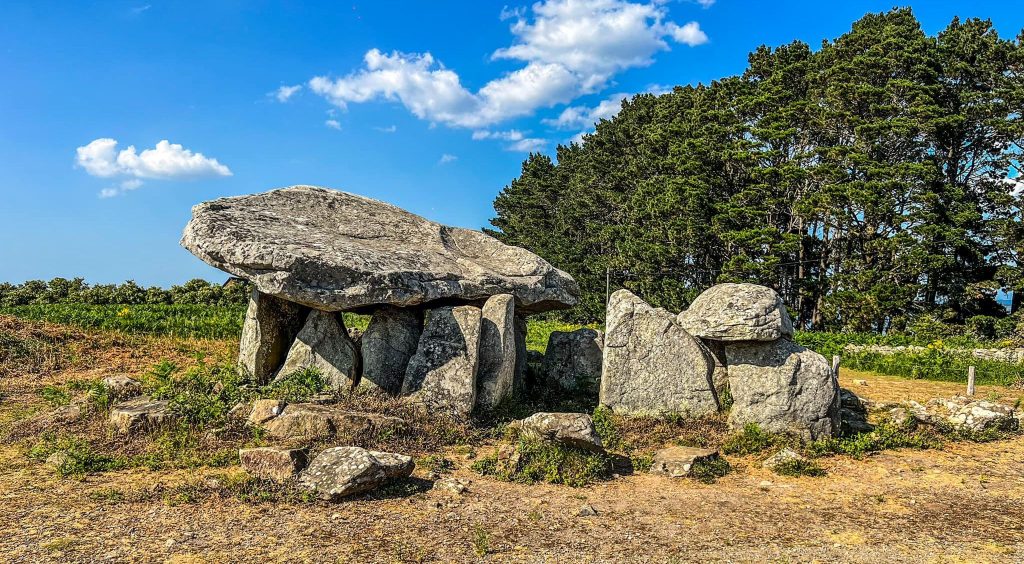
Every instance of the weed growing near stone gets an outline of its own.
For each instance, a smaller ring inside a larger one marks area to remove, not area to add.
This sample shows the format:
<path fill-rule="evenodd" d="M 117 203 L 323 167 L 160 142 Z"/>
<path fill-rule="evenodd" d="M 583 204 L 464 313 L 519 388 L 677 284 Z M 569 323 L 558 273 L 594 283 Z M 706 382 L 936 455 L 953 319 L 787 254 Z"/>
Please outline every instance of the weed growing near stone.
<path fill-rule="evenodd" d="M 481 557 L 486 556 L 490 551 L 490 540 L 489 535 L 483 527 L 479 525 L 475 525 L 473 528 L 473 534 L 472 541 L 474 552 Z"/>
<path fill-rule="evenodd" d="M 515 441 L 515 454 L 512 460 L 500 460 L 497 453 L 476 461 L 472 466 L 474 470 L 483 475 L 490 475 L 502 480 L 530 484 L 542 482 L 580 487 L 611 477 L 611 461 L 607 455 L 583 450 L 551 442 L 543 441 L 527 437 L 518 437 Z"/>
<path fill-rule="evenodd" d="M 47 461 L 51 456 L 56 455 L 55 459 L 51 461 L 59 475 L 63 477 L 74 476 L 83 476 L 90 473 L 101 472 L 122 468 L 126 465 L 123 460 L 97 452 L 89 443 L 77 437 L 66 435 L 56 435 L 48 433 L 43 435 L 40 441 L 31 447 L 28 453 L 29 458 L 41 462 Z"/>
<path fill-rule="evenodd" d="M 723 454 L 744 455 L 759 454 L 774 447 L 783 446 L 792 441 L 787 437 L 763 431 L 756 423 L 747 423 L 741 432 L 730 435 L 725 440 L 722 446 Z"/>
<path fill-rule="evenodd" d="M 724 458 L 716 457 L 695 462 L 691 467 L 690 473 L 690 477 L 702 483 L 709 484 L 715 483 L 718 479 L 728 474 L 731 470 L 731 466 Z"/>
<path fill-rule="evenodd" d="M 867 454 L 887 450 L 902 448 L 909 448 L 922 450 L 939 448 L 943 445 L 941 438 L 928 430 L 919 430 L 898 426 L 887 422 L 883 422 L 875 427 L 873 431 L 845 437 L 835 437 L 819 440 L 809 444 L 806 448 L 808 454 L 816 457 L 840 454 L 847 455 L 859 458 Z"/>
<path fill-rule="evenodd" d="M 825 470 L 812 460 L 797 458 L 792 458 L 781 461 L 772 469 L 777 475 L 796 477 L 802 476 L 815 477 L 825 476 Z"/>

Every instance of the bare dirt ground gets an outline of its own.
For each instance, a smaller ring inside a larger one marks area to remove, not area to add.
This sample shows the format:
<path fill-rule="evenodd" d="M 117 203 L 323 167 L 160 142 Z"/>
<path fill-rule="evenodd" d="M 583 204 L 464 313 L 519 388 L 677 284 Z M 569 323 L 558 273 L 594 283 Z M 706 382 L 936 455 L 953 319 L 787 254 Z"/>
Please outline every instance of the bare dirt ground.
<path fill-rule="evenodd" d="M 23 443 L 0 445 L 0 551 L 8 562 L 165 562 L 285 561 L 306 562 L 703 562 L 707 561 L 994 562 L 1024 562 L 1024 437 L 982 444 L 958 443 L 930 451 L 899 450 L 858 459 L 836 456 L 819 460 L 828 476 L 789 478 L 771 474 L 750 457 L 727 457 L 735 470 L 714 484 L 644 475 L 624 476 L 586 488 L 511 484 L 480 476 L 468 468 L 472 461 L 455 449 L 445 454 L 457 464 L 452 476 L 470 482 L 464 494 L 431 487 L 425 469 L 418 469 L 412 493 L 380 494 L 337 503 L 249 502 L 212 493 L 181 504 L 155 494 L 187 483 L 216 492 L 216 484 L 242 472 L 237 467 L 163 471 L 136 469 L 89 475 L 81 479 L 61 478 L 50 468 L 26 457 Z M 145 340 L 117 343 L 100 339 L 86 365 L 57 366 L 43 374 L 7 373 L 0 382 L 0 425 L 41 408 L 35 389 L 45 383 L 109 373 L 144 370 L 158 355 L 187 358 L 202 350 L 221 355 L 231 344 Z M 921 400 L 960 392 L 960 385 L 903 380 L 846 371 L 843 385 L 875 401 Z M 1024 392 L 985 386 L 979 391 L 1010 402 Z M 579 516 L 584 503 L 596 509 L 596 516 Z"/>

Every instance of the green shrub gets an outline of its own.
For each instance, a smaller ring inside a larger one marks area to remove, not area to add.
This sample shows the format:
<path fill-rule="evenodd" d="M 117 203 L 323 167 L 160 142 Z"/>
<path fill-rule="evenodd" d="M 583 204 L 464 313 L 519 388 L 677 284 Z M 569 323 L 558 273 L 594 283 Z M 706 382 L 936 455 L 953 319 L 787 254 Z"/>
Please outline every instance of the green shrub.
<path fill-rule="evenodd" d="M 54 406 L 61 406 L 70 404 L 71 397 L 68 391 L 63 386 L 51 385 L 46 385 L 39 391 L 39 395 L 50 404 Z"/>
<path fill-rule="evenodd" d="M 817 477 L 824 476 L 826 473 L 815 461 L 801 458 L 790 458 L 780 462 L 773 468 L 773 472 L 779 475 L 796 477 L 800 476 Z"/>
<path fill-rule="evenodd" d="M 691 467 L 689 476 L 697 481 L 708 484 L 713 483 L 730 472 L 732 468 L 726 459 L 719 457 L 713 457 L 695 462 Z"/>
<path fill-rule="evenodd" d="M 925 430 L 918 430 L 898 426 L 884 422 L 875 427 L 873 431 L 866 433 L 861 433 L 847 437 L 836 437 L 825 439 L 821 439 L 810 444 L 806 450 L 812 456 L 825 456 L 839 454 L 843 454 L 859 458 L 865 454 L 900 448 L 909 448 L 923 450 L 941 448 L 942 440 Z"/>
<path fill-rule="evenodd" d="M 595 481 L 609 478 L 611 474 L 611 461 L 605 454 L 592 452 L 552 442 L 544 441 L 528 437 L 519 437 L 516 446 L 519 457 L 518 464 L 510 468 L 502 468 L 496 454 L 477 460 L 472 467 L 477 473 L 494 476 L 502 480 L 530 484 L 541 482 L 567 485 L 573 487 L 583 487 Z"/>
<path fill-rule="evenodd" d="M 616 450 L 622 447 L 622 437 L 615 425 L 613 412 L 605 406 L 599 406 L 594 411 L 592 415 L 592 419 L 596 432 L 600 437 L 605 448 L 611 450 Z"/>
<path fill-rule="evenodd" d="M 43 463 L 52 455 L 59 452 L 64 455 L 62 462 L 56 467 L 56 471 L 63 477 L 70 476 L 82 476 L 86 474 L 111 470 L 125 466 L 123 461 L 110 456 L 97 453 L 89 443 L 77 437 L 65 435 L 57 436 L 49 433 L 43 435 L 40 440 L 31 447 L 28 454 L 29 458 Z"/>
<path fill-rule="evenodd" d="M 784 445 L 791 441 L 789 438 L 763 431 L 757 423 L 747 423 L 741 432 L 733 434 L 727 437 L 722 446 L 722 452 L 726 454 L 741 455 L 758 454 L 776 446 Z"/>

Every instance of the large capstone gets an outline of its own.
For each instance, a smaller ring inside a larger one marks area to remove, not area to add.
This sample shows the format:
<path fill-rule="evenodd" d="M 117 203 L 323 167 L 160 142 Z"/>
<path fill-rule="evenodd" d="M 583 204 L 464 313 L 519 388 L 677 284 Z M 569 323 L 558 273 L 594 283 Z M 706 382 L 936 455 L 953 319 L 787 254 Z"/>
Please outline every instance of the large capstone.
<path fill-rule="evenodd" d="M 811 440 L 832 436 L 838 429 L 840 404 L 838 385 L 828 362 L 823 356 L 785 339 L 781 339 L 770 343 L 757 342 L 729 343 L 726 348 L 730 391 L 734 402 L 730 412 L 729 421 L 731 427 L 738 429 L 749 423 L 754 423 L 767 432 L 791 434 Z"/>
<path fill-rule="evenodd" d="M 260 292 L 325 311 L 351 310 L 389 304 L 403 307 L 448 299 L 475 301 L 499 294 L 513 294 L 522 312 L 536 312 L 569 307 L 577 302 L 578 286 L 571 277 L 525 249 L 504 244 L 481 232 L 441 225 L 385 203 L 349 193 L 311 186 L 295 186 L 253 195 L 224 198 L 196 205 L 180 243 L 207 264 L 251 281 Z"/>
<path fill-rule="evenodd" d="M 753 284 L 724 283 L 713 286 L 698 296 L 686 311 L 679 313 L 679 323 L 691 334 L 698 337 L 723 341 L 771 341 L 794 334 L 792 322 L 780 295 L 770 288 Z"/>
<path fill-rule="evenodd" d="M 309 308 L 252 290 L 242 330 L 238 363 L 242 370 L 260 382 L 267 382 L 281 365 L 295 337 L 303 325 Z"/>
<path fill-rule="evenodd" d="M 391 395 L 396 395 L 400 392 L 407 367 L 411 358 L 416 352 L 423 326 L 422 312 L 416 309 L 386 306 L 375 311 L 369 325 L 361 338 L 362 365 L 363 370 L 359 385 L 360 389 L 384 392 Z"/>
<path fill-rule="evenodd" d="M 517 352 L 514 304 L 514 297 L 508 294 L 489 297 L 482 309 L 480 340 L 480 357 L 477 378 L 477 406 L 486 410 L 492 410 L 511 397 L 515 390 Z"/>
<path fill-rule="evenodd" d="M 656 415 L 674 413 L 691 416 L 699 416 L 717 411 L 718 404 L 711 380 L 714 362 L 706 348 L 679 324 L 675 315 L 661 308 L 654 308 L 624 288 L 612 294 L 608 304 L 600 396 L 600 403 L 619 413 L 638 415 Z"/>
<path fill-rule="evenodd" d="M 422 406 L 430 411 L 442 411 L 464 415 L 472 412 L 476 398 L 476 376 L 479 363 L 479 348 L 481 325 L 481 309 L 473 306 L 447 306 L 430 310 L 415 354 L 410 361 L 403 381 L 402 396 L 409 396 L 411 403 Z"/>
<path fill-rule="evenodd" d="M 571 332 L 554 331 L 550 334 L 542 366 L 542 374 L 546 383 L 567 390 L 593 394 L 597 392 L 600 386 L 603 356 L 604 335 L 600 332 L 589 328 L 582 328 Z"/>
<path fill-rule="evenodd" d="M 351 389 L 358 374 L 359 360 L 359 352 L 346 331 L 340 314 L 316 310 L 311 310 L 304 325 L 296 337 L 289 350 L 286 359 L 277 376 L 278 381 L 303 369 L 315 369 L 329 386 L 337 390 L 347 391 Z"/>

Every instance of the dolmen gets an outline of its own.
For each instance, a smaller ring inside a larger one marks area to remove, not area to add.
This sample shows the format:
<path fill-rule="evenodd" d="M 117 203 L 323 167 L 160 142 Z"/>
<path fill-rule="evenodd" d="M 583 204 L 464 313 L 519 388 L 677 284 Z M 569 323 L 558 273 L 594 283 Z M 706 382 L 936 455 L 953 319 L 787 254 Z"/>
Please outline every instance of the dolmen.
<path fill-rule="evenodd" d="M 301 369 L 316 368 L 335 390 L 360 389 L 404 397 L 428 410 L 464 414 L 497 406 L 521 388 L 526 365 L 525 315 L 574 306 L 580 292 L 573 278 L 527 250 L 505 244 L 481 232 L 441 225 L 386 203 L 345 192 L 310 186 L 294 186 L 258 194 L 218 199 L 195 206 L 180 243 L 209 265 L 250 281 L 254 287 L 244 321 L 238 364 L 260 383 L 282 378 Z M 365 332 L 355 341 L 346 329 L 341 312 L 354 312 L 373 316 Z"/>
<path fill-rule="evenodd" d="M 656 416 L 672 413 L 696 418 L 729 408 L 729 426 L 738 429 L 753 422 L 765 431 L 790 434 L 809 440 L 830 437 L 839 430 L 839 383 L 825 358 L 793 342 L 793 325 L 781 297 L 773 290 L 760 285 L 727 283 L 713 286 L 696 298 L 687 310 L 677 314 L 651 306 L 626 289 L 611 294 L 607 311 L 599 402 L 620 414 Z"/>

